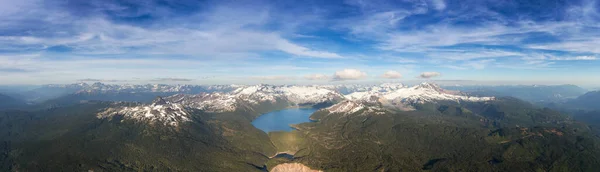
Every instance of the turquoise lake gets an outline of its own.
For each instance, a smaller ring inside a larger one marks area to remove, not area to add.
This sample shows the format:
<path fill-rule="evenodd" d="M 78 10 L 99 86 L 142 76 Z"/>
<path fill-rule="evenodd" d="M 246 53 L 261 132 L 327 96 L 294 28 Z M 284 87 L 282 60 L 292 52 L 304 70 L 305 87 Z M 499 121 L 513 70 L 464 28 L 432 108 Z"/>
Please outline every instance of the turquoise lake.
<path fill-rule="evenodd" d="M 306 108 L 302 108 L 300 109 L 286 109 L 278 111 L 274 111 L 269 113 L 264 114 L 255 119 L 252 123 L 255 127 L 267 133 L 273 131 L 290 131 L 295 130 L 289 126 L 292 124 L 297 124 L 307 122 L 312 122 L 309 118 L 311 114 L 313 114 L 318 109 Z"/>

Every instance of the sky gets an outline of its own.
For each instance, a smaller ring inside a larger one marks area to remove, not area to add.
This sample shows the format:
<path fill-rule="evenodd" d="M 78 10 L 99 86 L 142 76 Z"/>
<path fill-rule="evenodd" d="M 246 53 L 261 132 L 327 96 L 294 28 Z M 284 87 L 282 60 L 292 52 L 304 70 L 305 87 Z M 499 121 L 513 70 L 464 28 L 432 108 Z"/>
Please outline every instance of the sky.
<path fill-rule="evenodd" d="M 195 84 L 310 84 L 437 81 L 453 84 L 573 84 L 585 86 L 600 86 L 600 0 L 521 0 L 517 1 L 495 0 L 362 0 L 331 1 L 315 0 L 297 1 L 227 0 L 209 1 L 181 0 L 0 0 L 0 85 L 29 84 L 64 84 L 78 82 Z"/>

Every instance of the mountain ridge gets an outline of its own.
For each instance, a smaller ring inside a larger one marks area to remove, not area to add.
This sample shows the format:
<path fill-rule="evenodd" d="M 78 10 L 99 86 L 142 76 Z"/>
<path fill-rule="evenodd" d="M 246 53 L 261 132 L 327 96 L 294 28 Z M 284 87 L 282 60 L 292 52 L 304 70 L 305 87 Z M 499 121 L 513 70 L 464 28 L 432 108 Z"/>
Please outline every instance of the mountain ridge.
<path fill-rule="evenodd" d="M 590 159 L 600 155 L 596 139 L 588 134 L 588 129 L 557 112 L 547 109 L 540 109 L 530 103 L 513 98 L 472 98 L 462 93 L 445 90 L 434 84 L 423 84 L 410 87 L 405 86 L 365 89 L 374 95 L 364 99 L 350 100 L 333 88 L 316 86 L 278 86 L 266 85 L 244 86 L 230 92 L 218 92 L 194 94 L 180 94 L 164 97 L 156 97 L 147 103 L 131 102 L 98 102 L 92 101 L 30 112 L 26 111 L 6 111 L 0 117 L 1 149 L 0 164 L 4 164 L 0 170 L 15 169 L 22 171 L 79 171 L 86 170 L 103 171 L 261 171 L 273 169 L 279 164 L 299 163 L 311 169 L 326 171 L 380 171 L 411 171 L 463 169 L 496 169 L 494 171 L 535 171 L 550 166 L 573 169 L 588 170 L 600 165 Z M 312 106 L 330 103 L 310 116 L 315 122 L 295 124 L 292 132 L 265 133 L 252 125 L 251 121 L 263 113 L 285 108 Z M 284 159 L 273 156 L 278 152 L 293 152 L 292 159 Z M 568 166 L 579 162 L 590 163 L 587 167 Z M 589 153 L 585 155 L 576 154 L 581 150 Z M 390 101 L 384 95 L 394 95 Z M 413 108 L 401 109 L 399 105 Z M 86 152 L 91 149 L 103 151 Z M 529 148 L 540 151 L 531 152 Z"/>

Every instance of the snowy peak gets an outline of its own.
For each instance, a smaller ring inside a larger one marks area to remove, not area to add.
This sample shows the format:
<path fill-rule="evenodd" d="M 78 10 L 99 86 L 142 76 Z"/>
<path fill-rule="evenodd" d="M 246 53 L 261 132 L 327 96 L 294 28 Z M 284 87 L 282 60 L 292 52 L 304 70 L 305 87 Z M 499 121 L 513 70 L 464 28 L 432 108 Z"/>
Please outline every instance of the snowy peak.
<path fill-rule="evenodd" d="M 267 102 L 274 103 L 278 101 L 285 101 L 294 105 L 317 104 L 326 102 L 330 102 L 342 100 L 343 96 L 335 91 L 315 86 L 283 86 L 261 85 L 256 85 L 252 86 L 242 86 L 231 92 L 227 93 L 203 93 L 192 95 L 179 94 L 165 98 L 169 101 L 182 104 L 188 107 L 198 109 L 209 112 L 222 112 L 235 111 L 241 101 L 242 102 L 255 105 Z"/>
<path fill-rule="evenodd" d="M 152 104 L 148 105 L 126 106 L 119 106 L 108 108 L 98 114 L 97 117 L 102 119 L 107 118 L 111 118 L 118 115 L 123 116 L 124 119 L 129 119 L 134 120 L 140 122 L 146 122 L 152 124 L 158 124 L 168 126 L 176 127 L 185 122 L 191 121 L 190 117 L 190 113 L 180 104 L 172 103 L 163 99 L 159 97 Z"/>
<path fill-rule="evenodd" d="M 445 90 L 435 84 L 429 83 L 422 83 L 412 87 L 404 87 L 400 88 L 390 91 L 378 91 L 374 90 L 362 92 L 355 92 L 344 96 L 350 100 L 359 100 L 373 102 L 381 101 L 383 99 L 390 102 L 397 103 L 402 103 L 406 104 L 417 103 L 433 102 L 440 101 L 486 101 L 493 100 L 493 97 L 473 97 L 467 96 L 460 94 L 460 92 Z"/>
<path fill-rule="evenodd" d="M 106 84 L 98 82 L 91 84 L 81 83 L 62 85 L 46 85 L 40 89 L 54 89 L 58 88 L 67 90 L 74 93 L 85 92 L 98 92 L 102 93 L 109 92 L 117 92 L 138 93 L 142 92 L 163 93 L 180 93 L 195 94 L 203 92 L 229 92 L 236 89 L 241 86 L 235 85 L 213 85 L 209 86 L 195 85 L 178 85 L 156 84 L 135 85 L 129 84 L 124 84 L 120 85 L 114 84 Z"/>
<path fill-rule="evenodd" d="M 339 100 L 343 99 L 343 95 L 335 91 L 315 86 L 289 86 L 287 87 L 281 87 L 281 91 L 286 99 L 296 104 L 314 104 Z"/>
<path fill-rule="evenodd" d="M 177 94 L 167 97 L 158 97 L 150 104 L 138 104 L 134 106 L 118 106 L 109 108 L 98 114 L 98 118 L 111 118 L 117 115 L 122 116 L 126 119 L 131 119 L 150 123 L 176 127 L 185 122 L 191 121 L 190 114 L 186 108 L 201 110 L 205 112 L 214 113 L 232 112 L 238 110 L 238 107 L 245 107 L 269 102 L 273 103 L 281 101 L 298 106 L 342 101 L 326 109 L 332 114 L 381 114 L 386 112 L 383 107 L 403 110 L 411 108 L 414 103 L 420 103 L 442 101 L 484 101 L 493 100 L 493 97 L 470 97 L 454 92 L 445 90 L 434 84 L 424 83 L 411 87 L 407 87 L 401 84 L 391 83 L 361 88 L 365 91 L 342 95 L 332 87 L 324 86 L 280 86 L 266 85 L 238 86 L 230 92 L 204 92 L 196 94 Z M 152 88 L 159 88 L 165 85 L 152 85 Z M 96 87 L 106 87 L 99 84 L 92 84 Z M 234 86 L 224 86 L 230 88 Z"/>
<path fill-rule="evenodd" d="M 265 101 L 269 101 L 273 102 L 279 99 L 286 100 L 296 104 L 316 103 L 320 103 L 336 99 L 340 99 L 344 96 L 335 91 L 317 86 L 282 86 L 260 85 L 252 86 L 239 88 L 231 93 L 235 96 L 246 100 L 263 102 Z"/>
<path fill-rule="evenodd" d="M 385 114 L 385 110 L 375 105 L 369 104 L 366 102 L 358 101 L 346 100 L 344 101 L 336 104 L 332 106 L 325 109 L 326 110 L 331 114 L 342 114 L 342 116 L 345 116 L 353 114 L 360 112 L 362 112 L 357 115 L 365 115 L 374 114 L 376 115 Z"/>
<path fill-rule="evenodd" d="M 353 101 L 346 100 L 346 101 L 341 102 L 336 104 L 332 106 L 327 108 L 327 110 L 331 113 L 343 113 L 348 114 L 355 113 L 365 108 L 366 107 L 364 104 Z"/>
<path fill-rule="evenodd" d="M 281 93 L 279 89 L 278 91 L 275 86 L 264 85 L 260 85 L 242 87 L 235 90 L 230 94 L 235 95 L 233 96 L 247 100 L 248 100 L 253 103 L 265 102 L 269 101 L 271 102 L 275 102 L 278 97 Z"/>
<path fill-rule="evenodd" d="M 419 90 L 432 90 L 440 92 L 443 92 L 444 91 L 441 87 L 436 84 L 432 83 L 431 83 L 424 82 L 416 86 L 414 86 L 414 89 Z"/>
<path fill-rule="evenodd" d="M 176 103 L 181 104 L 187 107 L 202 110 L 208 112 L 220 112 L 235 111 L 237 104 L 237 98 L 233 95 L 225 93 L 200 93 L 202 94 L 190 95 L 178 94 L 166 98 L 168 101 Z"/>
<path fill-rule="evenodd" d="M 388 92 L 404 88 L 406 87 L 401 83 L 384 83 L 377 86 L 371 87 L 371 89 L 370 90 L 382 92 Z"/>
<path fill-rule="evenodd" d="M 412 103 L 420 103 L 442 101 L 442 100 L 449 101 L 457 101 L 455 102 L 464 101 L 486 101 L 493 100 L 493 97 L 471 97 L 462 95 L 457 92 L 449 91 L 445 90 L 434 84 L 428 83 L 423 83 L 412 87 L 396 90 L 392 92 L 382 95 L 388 100 L 392 100 L 397 102 Z"/>

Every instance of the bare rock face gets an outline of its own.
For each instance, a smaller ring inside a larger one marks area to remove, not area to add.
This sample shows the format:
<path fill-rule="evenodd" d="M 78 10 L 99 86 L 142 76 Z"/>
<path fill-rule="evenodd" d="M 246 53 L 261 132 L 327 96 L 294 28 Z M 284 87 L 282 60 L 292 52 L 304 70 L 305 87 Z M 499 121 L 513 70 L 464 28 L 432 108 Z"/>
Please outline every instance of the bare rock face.
<path fill-rule="evenodd" d="M 285 164 L 280 164 L 274 167 L 271 171 L 272 172 L 323 172 L 319 170 L 314 170 L 302 164 L 298 163 L 283 163 Z"/>

